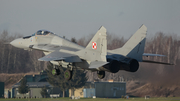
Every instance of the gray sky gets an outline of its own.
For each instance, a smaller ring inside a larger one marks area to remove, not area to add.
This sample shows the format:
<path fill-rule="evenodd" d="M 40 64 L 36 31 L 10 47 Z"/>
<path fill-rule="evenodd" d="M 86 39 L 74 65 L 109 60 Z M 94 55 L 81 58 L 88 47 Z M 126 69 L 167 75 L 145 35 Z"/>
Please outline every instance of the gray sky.
<path fill-rule="evenodd" d="M 4 30 L 8 30 L 12 34 L 16 33 L 20 33 L 24 35 L 24 36 L 32 34 L 38 30 L 43 29 L 49 30 L 59 35 L 64 36 L 70 39 L 70 38 L 74 37 L 78 39 L 84 36 L 88 36 L 89 34 L 96 33 L 102 24 L 106 28 L 109 33 L 117 34 L 115 35 L 119 36 L 123 36 L 128 39 L 142 24 L 146 25 L 148 29 L 148 36 L 153 36 L 155 33 L 160 31 L 168 34 L 172 34 L 172 33 L 180 35 L 180 0 L 0 0 L 0 33 Z"/>

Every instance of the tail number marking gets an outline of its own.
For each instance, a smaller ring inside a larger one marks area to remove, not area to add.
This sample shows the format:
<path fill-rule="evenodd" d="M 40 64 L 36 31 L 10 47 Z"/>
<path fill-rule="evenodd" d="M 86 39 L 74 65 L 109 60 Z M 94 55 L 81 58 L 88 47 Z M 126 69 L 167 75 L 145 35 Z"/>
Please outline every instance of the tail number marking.
<path fill-rule="evenodd" d="M 97 43 L 96 42 L 92 42 L 92 49 L 97 49 Z"/>

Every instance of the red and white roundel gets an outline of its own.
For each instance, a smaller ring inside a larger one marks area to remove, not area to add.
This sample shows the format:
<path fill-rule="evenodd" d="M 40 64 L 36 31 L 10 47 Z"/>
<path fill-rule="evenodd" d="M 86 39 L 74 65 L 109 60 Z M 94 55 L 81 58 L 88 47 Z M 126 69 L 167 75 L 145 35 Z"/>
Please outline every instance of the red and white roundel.
<path fill-rule="evenodd" d="M 92 47 L 93 49 L 97 49 L 97 43 L 96 42 L 92 42 Z"/>

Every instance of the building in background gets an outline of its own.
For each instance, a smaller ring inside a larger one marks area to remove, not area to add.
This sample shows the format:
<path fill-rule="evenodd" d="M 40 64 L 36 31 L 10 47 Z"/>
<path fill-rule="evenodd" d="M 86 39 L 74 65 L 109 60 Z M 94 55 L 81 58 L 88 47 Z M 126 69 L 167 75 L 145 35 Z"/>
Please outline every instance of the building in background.
<path fill-rule="evenodd" d="M 121 97 L 126 95 L 126 83 L 124 82 L 95 82 L 95 93 L 96 97 L 105 98 L 121 98 Z"/>
<path fill-rule="evenodd" d="M 73 96 L 78 97 L 86 97 L 86 95 L 90 97 L 90 96 L 85 93 L 83 93 L 87 91 L 87 92 L 89 91 L 85 89 L 94 89 L 95 87 L 94 86 L 94 82 L 86 82 L 85 86 L 81 87 L 83 88 L 73 89 L 69 89 L 69 97 Z"/>
<path fill-rule="evenodd" d="M 0 98 L 4 98 L 4 82 L 0 82 Z"/>
<path fill-rule="evenodd" d="M 11 93 L 9 89 L 5 89 L 4 92 L 4 98 L 11 98 Z"/>
<path fill-rule="evenodd" d="M 18 90 L 18 86 L 19 88 L 20 83 L 16 83 L 16 84 L 12 86 L 12 89 L 13 97 L 18 98 L 23 98 L 21 97 L 30 98 L 42 98 L 42 96 L 40 92 L 41 92 L 42 88 L 46 86 L 48 88 L 52 88 L 52 86 L 47 82 L 27 82 L 27 84 L 29 88 L 29 92 L 25 94 L 24 95 L 19 93 Z M 47 91 L 48 93 L 51 93 L 49 92 L 48 91 L 51 91 L 49 90 L 51 89 L 47 89 Z"/>
<path fill-rule="evenodd" d="M 110 82 L 87 82 L 84 87 L 77 89 L 74 90 L 70 89 L 69 92 L 69 97 L 73 96 L 76 97 L 81 97 L 90 98 L 94 96 L 101 98 L 121 98 L 121 97 L 126 95 L 126 83 L 124 82 L 113 82 L 113 80 L 108 81 Z"/>
<path fill-rule="evenodd" d="M 25 75 L 24 77 L 26 78 L 28 87 L 29 87 L 29 92 L 25 94 L 24 95 L 19 93 L 18 90 L 18 88 L 20 84 L 21 79 L 19 82 L 12 86 L 11 93 L 11 98 L 20 98 L 24 96 L 24 97 L 29 98 L 42 98 L 42 96 L 40 92 L 41 92 L 42 88 L 46 86 L 47 88 L 48 96 L 46 97 L 60 97 L 62 96 L 62 92 L 59 88 L 55 87 L 54 87 L 47 82 L 47 77 L 48 79 L 47 73 L 43 71 L 44 72 L 42 72 L 38 75 Z M 69 96 L 68 90 L 66 90 L 65 95 L 68 96 Z"/>
<path fill-rule="evenodd" d="M 74 96 L 75 97 L 79 97 L 90 98 L 94 96 L 102 98 L 121 98 L 121 97 L 126 95 L 126 83 L 124 82 L 115 82 L 112 80 L 107 81 L 109 82 L 98 82 L 100 81 L 94 82 L 87 82 L 82 88 L 74 89 L 70 89 L 65 91 L 65 97 L 70 97 Z M 20 81 L 11 87 L 13 88 L 10 90 L 11 94 L 11 98 L 20 98 L 24 96 L 24 97 L 31 98 L 42 98 L 41 92 L 42 88 L 46 86 L 47 88 L 48 96 L 46 97 L 62 97 L 62 92 L 59 88 L 55 87 L 54 87 L 47 82 L 47 77 L 48 79 L 46 72 L 42 72 L 38 75 L 25 75 L 24 77 L 26 78 L 28 87 L 29 87 L 29 92 L 23 95 L 18 93 L 18 88 L 20 84 L 21 79 Z M 9 95 L 8 92 L 7 94 Z"/>

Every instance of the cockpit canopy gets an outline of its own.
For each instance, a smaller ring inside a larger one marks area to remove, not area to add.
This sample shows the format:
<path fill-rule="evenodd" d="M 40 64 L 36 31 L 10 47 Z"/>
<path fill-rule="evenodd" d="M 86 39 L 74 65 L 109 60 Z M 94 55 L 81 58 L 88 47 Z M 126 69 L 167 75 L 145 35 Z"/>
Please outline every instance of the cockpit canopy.
<path fill-rule="evenodd" d="M 45 30 L 40 30 L 35 33 L 31 35 L 33 36 L 38 35 L 46 35 L 53 34 L 55 33 Z"/>

